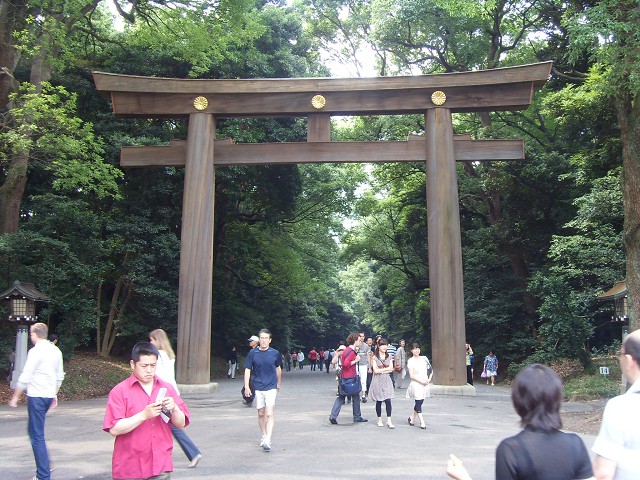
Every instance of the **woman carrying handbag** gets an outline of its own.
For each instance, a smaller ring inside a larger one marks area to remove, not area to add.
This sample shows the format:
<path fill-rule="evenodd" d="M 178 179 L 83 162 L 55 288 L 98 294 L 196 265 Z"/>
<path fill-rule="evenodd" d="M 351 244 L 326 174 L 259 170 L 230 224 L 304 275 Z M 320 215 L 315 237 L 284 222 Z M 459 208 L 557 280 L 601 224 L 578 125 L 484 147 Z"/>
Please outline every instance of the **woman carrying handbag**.
<path fill-rule="evenodd" d="M 361 382 L 357 375 L 357 366 L 360 358 L 356 351 L 359 348 L 362 341 L 358 333 L 351 333 L 347 338 L 346 342 L 348 346 L 341 355 L 342 367 L 338 386 L 339 388 L 338 395 L 335 401 L 329 417 L 330 424 L 337 424 L 337 418 L 344 403 L 347 396 L 351 397 L 353 412 L 353 423 L 367 422 L 368 420 L 361 416 L 360 403 L 360 398 Z M 345 387 L 349 387 L 353 385 L 354 391 L 345 391 Z"/>

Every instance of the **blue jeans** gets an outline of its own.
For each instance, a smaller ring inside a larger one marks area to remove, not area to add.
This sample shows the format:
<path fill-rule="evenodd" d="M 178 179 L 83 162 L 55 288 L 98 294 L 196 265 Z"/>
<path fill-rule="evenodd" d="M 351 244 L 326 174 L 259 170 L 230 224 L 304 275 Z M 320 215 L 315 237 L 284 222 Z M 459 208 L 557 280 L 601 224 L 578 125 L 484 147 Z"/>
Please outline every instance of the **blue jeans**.
<path fill-rule="evenodd" d="M 337 419 L 340 412 L 341 408 L 345 403 L 346 396 L 339 395 L 337 396 L 330 414 L 330 418 Z M 353 417 L 354 421 L 361 418 L 360 399 L 360 394 L 355 394 L 351 396 L 353 413 Z"/>
<path fill-rule="evenodd" d="M 37 479 L 42 480 L 50 480 L 50 465 L 48 453 L 45 441 L 44 429 L 45 425 L 45 417 L 53 401 L 53 398 L 31 397 L 27 396 L 28 416 L 28 429 L 37 468 L 36 475 Z"/>
<path fill-rule="evenodd" d="M 187 457 L 190 461 L 197 455 L 201 453 L 200 451 L 186 433 L 183 429 L 179 429 L 172 424 L 171 423 L 171 428 L 173 435 L 183 451 Z"/>

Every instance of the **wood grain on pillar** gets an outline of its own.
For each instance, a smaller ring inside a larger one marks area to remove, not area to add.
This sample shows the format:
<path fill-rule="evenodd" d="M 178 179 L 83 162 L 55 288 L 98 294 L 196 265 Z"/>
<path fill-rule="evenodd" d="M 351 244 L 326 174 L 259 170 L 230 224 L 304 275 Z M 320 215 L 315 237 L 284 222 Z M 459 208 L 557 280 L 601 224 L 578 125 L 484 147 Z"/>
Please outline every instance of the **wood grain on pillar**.
<path fill-rule="evenodd" d="M 431 305 L 432 351 L 434 370 L 434 384 L 455 386 L 466 385 L 464 301 L 459 206 L 453 130 L 450 109 L 440 107 L 428 110 L 426 116 L 426 138 L 427 158 L 426 162 L 427 194 L 429 278 Z"/>
<path fill-rule="evenodd" d="M 176 367 L 177 371 L 177 382 L 183 384 L 203 384 L 210 383 L 211 328 L 214 208 L 215 174 L 213 160 L 214 154 L 215 120 L 214 116 L 206 113 L 193 113 L 189 119 L 184 188 L 179 283 L 178 342 Z"/>

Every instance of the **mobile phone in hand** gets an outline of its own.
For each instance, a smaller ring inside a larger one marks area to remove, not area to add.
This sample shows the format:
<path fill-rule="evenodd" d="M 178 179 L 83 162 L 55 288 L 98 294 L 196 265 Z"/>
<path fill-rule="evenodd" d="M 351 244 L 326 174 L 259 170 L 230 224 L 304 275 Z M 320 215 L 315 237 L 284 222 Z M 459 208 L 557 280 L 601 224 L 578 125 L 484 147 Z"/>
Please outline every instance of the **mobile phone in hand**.
<path fill-rule="evenodd" d="M 160 416 L 166 424 L 167 423 L 169 422 L 171 416 L 171 412 L 165 407 L 163 405 Z M 167 389 L 163 387 L 159 389 L 158 394 L 156 398 L 156 403 L 162 403 L 166 395 Z"/>
<path fill-rule="evenodd" d="M 167 389 L 164 387 L 163 387 L 159 389 L 156 399 L 156 403 L 162 403 L 166 395 Z"/>

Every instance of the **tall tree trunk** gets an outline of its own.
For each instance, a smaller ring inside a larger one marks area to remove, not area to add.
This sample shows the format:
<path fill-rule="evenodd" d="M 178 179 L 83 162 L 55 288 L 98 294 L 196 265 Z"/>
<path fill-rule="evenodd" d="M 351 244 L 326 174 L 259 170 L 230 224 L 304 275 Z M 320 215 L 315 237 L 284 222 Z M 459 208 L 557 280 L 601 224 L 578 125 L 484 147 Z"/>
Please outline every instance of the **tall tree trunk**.
<path fill-rule="evenodd" d="M 99 355 L 105 357 L 109 357 L 113 347 L 118 332 L 117 323 L 124 312 L 131 298 L 133 289 L 131 284 L 122 274 L 118 279 L 115 286 L 110 305 L 108 319 L 104 331 L 101 348 Z"/>
<path fill-rule="evenodd" d="M 18 154 L 11 158 L 4 181 L 0 187 L 0 234 L 17 232 L 18 228 L 21 201 L 26 187 L 28 164 L 28 154 Z"/>
<path fill-rule="evenodd" d="M 0 50 L 0 111 L 10 110 L 9 96 L 17 87 L 17 83 L 12 75 L 19 58 L 19 52 L 13 45 L 13 34 L 25 20 L 16 16 L 28 14 L 26 4 L 12 4 L 4 0 L 0 0 L 0 40 L 2 44 Z M 13 155 L 6 169 L 6 174 L 0 187 L 0 233 L 12 233 L 18 230 L 19 224 L 21 203 L 27 183 L 30 152 L 24 151 Z M 45 32 L 39 39 L 40 47 L 33 60 L 30 73 L 30 82 L 36 85 L 37 92 L 42 91 L 42 82 L 49 81 L 51 77 L 50 55 L 59 55 L 59 48 L 52 47 L 53 43 L 49 32 Z"/>
<path fill-rule="evenodd" d="M 101 328 L 101 317 L 102 295 L 102 281 L 100 281 L 96 289 L 96 340 L 97 354 L 100 355 L 102 347 Z"/>
<path fill-rule="evenodd" d="M 14 46 L 15 42 L 14 31 L 24 29 L 28 13 L 27 2 L 18 0 L 0 0 L 0 112 L 4 112 L 8 109 L 9 95 L 16 90 L 17 83 L 13 77 L 13 73 L 20 57 L 20 51 Z"/>
<path fill-rule="evenodd" d="M 9 95 L 17 90 L 18 83 L 12 75 L 20 57 L 20 51 L 14 47 L 14 32 L 24 27 L 28 12 L 27 3 L 23 1 L 0 0 L 0 112 L 4 112 L 10 109 L 9 100 Z M 18 228 L 20 203 L 26 186 L 28 162 L 28 155 L 18 155 L 11 158 L 5 170 L 6 174 L 0 186 L 0 234 L 15 232 Z"/>
<path fill-rule="evenodd" d="M 640 171 L 640 98 L 635 98 L 628 90 L 617 95 L 616 105 L 621 132 L 621 137 L 623 148 L 623 170 L 621 184 L 624 207 L 624 216 L 623 239 L 626 251 L 626 280 L 631 311 L 630 331 L 640 328 Z"/>

